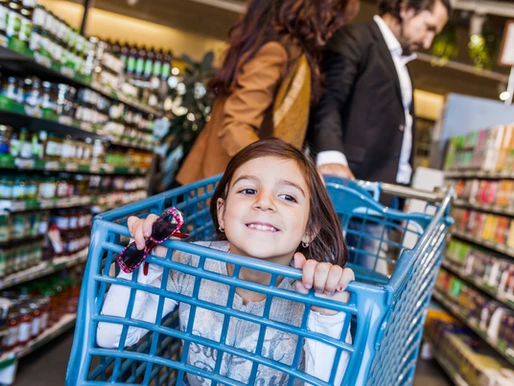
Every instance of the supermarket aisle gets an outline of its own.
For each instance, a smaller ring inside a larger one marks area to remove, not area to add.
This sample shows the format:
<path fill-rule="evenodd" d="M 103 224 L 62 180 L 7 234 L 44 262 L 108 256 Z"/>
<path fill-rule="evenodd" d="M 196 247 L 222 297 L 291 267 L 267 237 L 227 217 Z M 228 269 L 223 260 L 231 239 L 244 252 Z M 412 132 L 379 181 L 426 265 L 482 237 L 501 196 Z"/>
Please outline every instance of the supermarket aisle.
<path fill-rule="evenodd" d="M 22 359 L 19 365 L 16 381 L 13 386 L 59 386 L 64 384 L 65 373 L 73 339 L 73 331 L 70 331 L 46 346 Z M 418 364 L 416 376 L 413 386 L 452 386 L 450 381 L 435 362 L 430 361 L 420 360 Z"/>

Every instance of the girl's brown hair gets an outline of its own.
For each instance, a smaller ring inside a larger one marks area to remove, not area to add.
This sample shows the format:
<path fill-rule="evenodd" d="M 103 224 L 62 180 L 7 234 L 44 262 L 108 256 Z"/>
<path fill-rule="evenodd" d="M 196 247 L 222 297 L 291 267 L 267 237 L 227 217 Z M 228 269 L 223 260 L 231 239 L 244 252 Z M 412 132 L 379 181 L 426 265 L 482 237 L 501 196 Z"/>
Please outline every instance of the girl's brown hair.
<path fill-rule="evenodd" d="M 242 68 L 256 53 L 265 44 L 272 41 L 292 40 L 299 44 L 308 61 L 311 71 L 311 93 L 313 102 L 320 98 L 322 89 L 322 79 L 320 71 L 321 50 L 333 33 L 357 13 L 359 0 L 249 0 L 243 17 L 230 31 L 228 41 L 229 46 L 225 54 L 224 60 L 219 72 L 210 85 L 216 94 L 228 94 L 235 83 Z"/>
<path fill-rule="evenodd" d="M 300 169 L 309 189 L 310 195 L 310 217 L 307 227 L 307 232 L 316 236 L 307 249 L 300 244 L 296 252 L 302 252 L 306 258 L 322 262 L 329 262 L 343 267 L 348 257 L 348 251 L 343 237 L 340 223 L 324 184 L 313 162 L 299 150 L 281 139 L 273 138 L 255 142 L 238 152 L 230 161 L 223 176 L 217 186 L 210 203 L 210 209 L 217 235 L 220 240 L 226 239 L 225 234 L 219 231 L 219 224 L 217 214 L 217 203 L 219 198 L 226 201 L 233 177 L 238 168 L 247 162 L 257 158 L 272 156 L 295 161 Z"/>

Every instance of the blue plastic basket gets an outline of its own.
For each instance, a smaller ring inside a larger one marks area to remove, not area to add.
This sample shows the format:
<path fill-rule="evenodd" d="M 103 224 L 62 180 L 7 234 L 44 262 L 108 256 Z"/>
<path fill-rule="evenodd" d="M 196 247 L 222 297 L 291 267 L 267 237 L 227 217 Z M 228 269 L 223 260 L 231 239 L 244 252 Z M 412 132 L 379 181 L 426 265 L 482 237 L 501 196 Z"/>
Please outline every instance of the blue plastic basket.
<path fill-rule="evenodd" d="M 348 287 L 351 297 L 348 305 L 315 297 L 313 292 L 304 295 L 275 286 L 278 277 L 301 279 L 301 270 L 233 255 L 185 241 L 168 241 L 163 244 L 168 250 L 166 259 L 150 255 L 147 262 L 163 266 L 161 287 L 152 287 L 136 282 L 136 273 L 131 280 L 117 278 L 116 259 L 128 239 L 127 217 L 134 214 L 144 217 L 150 213 L 160 214 L 167 207 L 174 206 L 183 211 L 186 221 L 186 231 L 191 234 L 191 240 L 212 240 L 214 233 L 208 203 L 219 176 L 195 184 L 170 191 L 98 216 L 94 220 L 88 261 L 81 291 L 75 336 L 66 379 L 67 386 L 120 384 L 163 385 L 186 384 L 187 376 L 193 376 L 213 385 L 254 385 L 261 368 L 272 369 L 283 376 L 274 384 L 287 385 L 301 384 L 333 385 L 336 377 L 335 365 L 325 382 L 302 371 L 302 347 L 305 339 L 317 340 L 336 351 L 335 364 L 343 355 L 350 356 L 341 385 L 408 385 L 412 383 L 426 312 L 441 259 L 445 235 L 450 222 L 449 213 L 452 191 L 448 193 L 433 215 L 424 214 L 409 214 L 383 207 L 362 187 L 335 179 L 328 179 L 327 186 L 347 238 L 352 238 L 350 267 L 354 268 L 357 280 Z M 138 289 L 159 296 L 157 315 L 161 315 L 165 298 L 190 305 L 190 319 L 185 329 L 179 329 L 176 311 L 151 323 L 131 318 L 133 300 Z M 312 304 L 347 313 L 340 338 L 334 338 L 307 330 L 307 321 Z M 297 340 L 290 364 L 270 357 L 263 348 L 267 329 L 282 331 Z M 224 315 L 219 342 L 193 334 L 194 313 L 201 309 L 208 309 Z M 100 315 L 107 288 L 113 284 L 130 287 L 129 307 L 124 317 Z M 225 338 L 230 321 L 235 319 L 258 326 L 255 349 L 250 350 L 232 346 Z M 236 286 L 267 295 L 263 315 L 257 315 L 232 308 Z M 300 325 L 289 325 L 269 317 L 274 298 L 302 304 L 303 311 Z M 123 326 L 119 346 L 115 349 L 100 348 L 95 344 L 98 322 L 107 322 Z M 169 273 L 172 269 L 197 277 L 192 295 L 177 294 L 166 290 Z M 226 285 L 228 298 L 218 304 L 208 303 L 197 296 L 201 280 L 209 280 Z M 221 359 L 225 354 L 249 363 L 249 373 L 237 380 L 221 371 Z M 209 349 L 216 361 L 214 368 L 202 368 L 188 362 L 188 350 L 194 348 Z M 267 286 L 243 281 L 237 277 L 242 266 L 272 274 L 271 284 Z M 232 276 L 217 274 L 205 268 L 205 263 L 212 260 L 231 263 L 235 268 Z M 146 328 L 149 332 L 133 347 L 124 347 L 129 327 Z M 181 251 L 198 256 L 197 266 L 184 265 L 172 259 L 173 251 Z M 375 225 L 380 232 L 366 233 L 369 224 Z M 363 256 L 367 256 L 367 268 L 357 265 Z M 414 239 L 413 249 L 404 249 L 405 242 Z M 367 241 L 375 243 L 376 251 L 364 246 Z M 348 331 L 352 334 L 352 344 L 344 341 Z M 377 199 L 380 185 L 371 192 Z"/>

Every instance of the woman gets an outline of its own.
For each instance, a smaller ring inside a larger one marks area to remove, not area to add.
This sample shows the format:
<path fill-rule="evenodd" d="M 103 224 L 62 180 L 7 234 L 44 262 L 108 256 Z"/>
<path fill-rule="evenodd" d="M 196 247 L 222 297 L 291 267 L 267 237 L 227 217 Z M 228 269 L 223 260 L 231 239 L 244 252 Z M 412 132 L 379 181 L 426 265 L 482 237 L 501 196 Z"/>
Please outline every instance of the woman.
<path fill-rule="evenodd" d="M 298 148 L 302 146 L 308 122 L 310 103 L 318 99 L 322 89 L 322 81 L 319 67 L 322 47 L 333 33 L 355 14 L 358 8 L 358 0 L 249 0 L 246 12 L 241 21 L 233 27 L 229 36 L 229 46 L 221 69 L 211 84 L 216 96 L 211 119 L 197 139 L 176 178 L 178 183 L 185 185 L 223 172 L 232 156 L 251 143 L 263 138 L 276 137 L 286 140 Z"/>

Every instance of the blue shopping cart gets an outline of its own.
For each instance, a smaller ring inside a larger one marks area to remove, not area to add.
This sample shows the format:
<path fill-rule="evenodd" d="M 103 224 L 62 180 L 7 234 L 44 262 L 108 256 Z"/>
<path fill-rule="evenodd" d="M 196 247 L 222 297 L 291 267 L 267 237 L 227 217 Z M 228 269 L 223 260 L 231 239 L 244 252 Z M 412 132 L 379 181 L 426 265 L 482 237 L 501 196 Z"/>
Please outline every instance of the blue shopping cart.
<path fill-rule="evenodd" d="M 88 261 L 82 286 L 74 341 L 66 378 L 66 385 L 188 385 L 187 377 L 193 376 L 209 385 L 255 385 L 260 369 L 267 368 L 284 375 L 274 384 L 287 385 L 305 384 L 322 385 L 335 385 L 336 365 L 323 381 L 302 370 L 302 347 L 306 339 L 318 340 L 334 353 L 334 364 L 344 355 L 349 359 L 341 385 L 408 385 L 412 383 L 426 312 L 441 259 L 445 237 L 451 221 L 449 212 L 453 191 L 442 194 L 418 192 L 412 189 L 377 183 L 362 184 L 331 178 L 327 178 L 327 188 L 340 219 L 350 250 L 349 266 L 356 272 L 356 281 L 349 284 L 350 301 L 346 304 L 286 290 L 275 285 L 279 277 L 301 280 L 301 272 L 296 269 L 232 255 L 190 241 L 212 240 L 215 235 L 209 209 L 209 203 L 219 176 L 192 185 L 179 188 L 97 216 L 94 221 Z M 146 261 L 163 267 L 162 284 L 158 288 L 136 282 L 137 271 L 130 280 L 117 278 L 116 258 L 130 237 L 125 221 L 131 215 L 145 217 L 150 213 L 160 214 L 166 207 L 176 206 L 184 213 L 185 229 L 190 235 L 189 241 L 169 240 L 163 244 L 168 250 L 166 259 L 150 255 Z M 151 323 L 132 318 L 132 304 L 138 290 L 158 295 L 157 315 L 162 315 L 165 300 L 170 299 L 189 305 L 191 317 L 185 327 L 180 328 L 176 311 Z M 347 314 L 340 339 L 306 329 L 311 306 L 330 308 Z M 270 355 L 263 347 L 267 329 L 282 331 L 297 338 L 292 360 L 286 363 Z M 124 317 L 102 315 L 101 311 L 107 290 L 113 284 L 128 287 L 130 294 L 129 305 Z M 222 316 L 220 338 L 217 342 L 197 335 L 193 329 L 195 312 L 202 309 L 214 311 Z M 232 319 L 256 326 L 257 345 L 252 348 L 237 347 L 224 339 Z M 269 317 L 274 298 L 302 304 L 304 312 L 300 325 L 289 325 Z M 427 201 L 426 213 L 406 213 L 385 207 L 377 202 L 380 192 Z M 266 298 L 262 315 L 257 315 L 232 307 L 236 287 L 264 294 Z M 119 325 L 122 331 L 118 347 L 113 349 L 100 348 L 96 343 L 98 324 L 103 322 Z M 194 290 L 188 295 L 173 293 L 166 289 L 170 271 L 182 272 L 195 278 Z M 227 298 L 215 304 L 202 299 L 198 289 L 203 279 L 220 283 L 227 287 Z M 271 273 L 270 285 L 261 285 L 241 280 L 237 274 L 244 267 Z M 234 377 L 221 368 L 222 358 L 227 356 L 249 363 L 247 375 Z M 201 366 L 188 362 L 188 351 L 195 349 L 209 350 L 213 359 L 213 366 Z M 132 327 L 144 328 L 149 331 L 138 343 L 124 348 L 128 330 Z M 221 275 L 208 269 L 207 261 L 219 261 L 234 265 L 233 275 Z M 197 266 L 185 265 L 172 259 L 172 251 L 181 251 L 198 257 Z M 352 344 L 345 341 L 348 331 L 352 337 Z"/>

